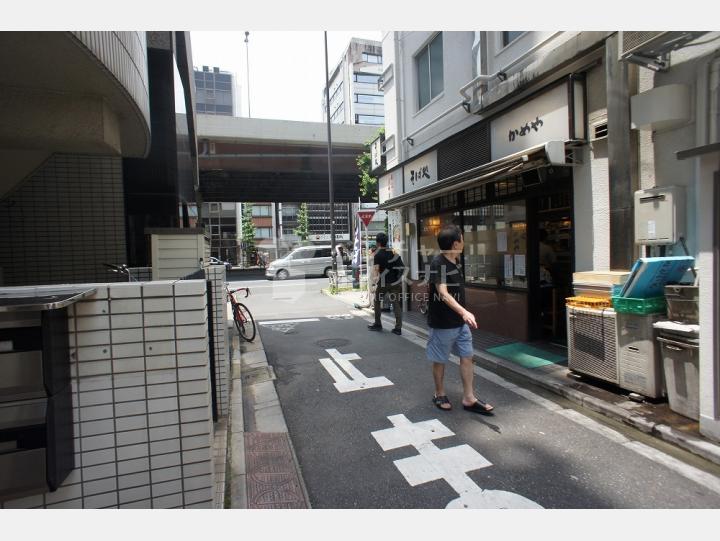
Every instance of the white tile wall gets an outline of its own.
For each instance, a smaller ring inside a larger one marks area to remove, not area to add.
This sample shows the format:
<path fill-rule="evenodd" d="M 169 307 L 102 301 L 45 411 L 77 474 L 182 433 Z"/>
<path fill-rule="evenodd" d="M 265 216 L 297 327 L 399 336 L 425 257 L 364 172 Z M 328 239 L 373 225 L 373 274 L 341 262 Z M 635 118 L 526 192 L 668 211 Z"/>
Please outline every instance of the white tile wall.
<path fill-rule="evenodd" d="M 5 286 L 36 284 L 53 284 L 85 282 L 112 282 L 121 277 L 107 271 L 102 263 L 120 264 L 126 262 L 125 217 L 121 158 L 112 157 L 63 154 L 54 154 L 46 163 L 0 200 L 0 227 L 6 239 L 0 246 L 0 266 Z M 101 307 L 87 306 L 91 310 Z"/>
<path fill-rule="evenodd" d="M 69 327 L 72 340 L 71 361 L 76 444 L 76 468 L 56 492 L 5 502 L 1 508 L 32 507 L 85 508 L 136 507 L 143 508 L 212 507 L 215 488 L 208 338 L 207 315 L 205 280 L 184 282 L 180 288 L 174 282 L 149 282 L 138 284 L 118 284 L 69 308 Z M 217 324 L 216 351 L 218 390 L 227 410 L 227 355 L 223 355 L 226 339 Z M 154 310 L 159 304 L 170 307 L 169 312 L 146 313 L 149 304 Z M 117 306 L 124 313 L 123 320 L 116 319 Z M 188 351 L 179 355 L 167 354 L 167 350 Z M 223 274 L 212 283 L 224 284 L 224 268 Z M 168 326 L 168 315 L 172 315 L 174 323 Z"/>
<path fill-rule="evenodd" d="M 226 294 L 225 286 L 226 278 L 226 271 L 224 266 L 207 266 L 205 269 L 207 278 L 212 283 L 213 329 L 215 360 L 216 396 L 218 407 L 218 415 L 224 416 L 228 415 L 229 401 L 229 372 L 230 354 L 227 323 Z"/>

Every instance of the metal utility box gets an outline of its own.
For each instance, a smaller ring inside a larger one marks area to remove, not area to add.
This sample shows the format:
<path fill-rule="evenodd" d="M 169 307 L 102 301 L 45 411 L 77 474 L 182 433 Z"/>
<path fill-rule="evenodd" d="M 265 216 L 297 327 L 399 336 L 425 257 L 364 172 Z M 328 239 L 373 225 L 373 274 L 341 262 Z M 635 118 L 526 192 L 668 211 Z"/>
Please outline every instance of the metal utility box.
<path fill-rule="evenodd" d="M 664 391 L 663 370 L 658 344 L 654 337 L 653 324 L 661 318 L 664 314 L 656 314 L 644 315 L 624 313 L 617 313 L 618 372 L 619 378 L 619 386 L 624 389 L 636 392 L 650 398 L 658 398 L 662 396 Z"/>
<path fill-rule="evenodd" d="M 636 191 L 634 195 L 635 225 L 635 243 L 643 245 L 669 245 L 678 242 L 680 238 L 685 236 L 686 220 L 686 203 L 685 188 L 681 186 L 667 186 L 663 187 Z"/>
<path fill-rule="evenodd" d="M 150 228 L 145 230 L 146 234 L 151 236 L 152 265 L 152 280 L 173 280 L 185 277 L 203 268 L 209 260 L 210 254 L 210 240 L 203 228 Z"/>

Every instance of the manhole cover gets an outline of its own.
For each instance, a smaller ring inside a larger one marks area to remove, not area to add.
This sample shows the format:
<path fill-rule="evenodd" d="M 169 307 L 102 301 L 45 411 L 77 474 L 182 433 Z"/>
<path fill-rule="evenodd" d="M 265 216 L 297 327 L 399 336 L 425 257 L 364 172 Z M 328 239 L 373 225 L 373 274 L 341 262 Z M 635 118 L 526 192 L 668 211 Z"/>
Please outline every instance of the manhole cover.
<path fill-rule="evenodd" d="M 317 345 L 324 349 L 343 347 L 349 345 L 352 341 L 345 339 L 338 338 L 336 339 L 327 339 L 316 342 L 316 346 Z"/>

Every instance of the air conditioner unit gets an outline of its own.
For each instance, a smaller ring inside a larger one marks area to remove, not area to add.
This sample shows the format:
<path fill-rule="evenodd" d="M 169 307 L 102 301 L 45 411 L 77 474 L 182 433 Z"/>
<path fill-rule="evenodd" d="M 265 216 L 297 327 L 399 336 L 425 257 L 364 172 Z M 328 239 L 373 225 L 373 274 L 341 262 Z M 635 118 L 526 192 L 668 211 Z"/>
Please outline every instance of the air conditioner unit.
<path fill-rule="evenodd" d="M 638 64 L 655 71 L 660 71 L 668 68 L 668 56 L 670 52 L 681 47 L 703 35 L 706 31 L 685 32 L 681 31 L 620 31 L 619 36 L 619 59 Z"/>
<path fill-rule="evenodd" d="M 619 384 L 617 356 L 617 323 L 615 310 L 609 309 L 593 309 L 568 306 L 566 310 L 568 337 L 568 368 L 573 371 L 607 381 L 615 384 Z"/>

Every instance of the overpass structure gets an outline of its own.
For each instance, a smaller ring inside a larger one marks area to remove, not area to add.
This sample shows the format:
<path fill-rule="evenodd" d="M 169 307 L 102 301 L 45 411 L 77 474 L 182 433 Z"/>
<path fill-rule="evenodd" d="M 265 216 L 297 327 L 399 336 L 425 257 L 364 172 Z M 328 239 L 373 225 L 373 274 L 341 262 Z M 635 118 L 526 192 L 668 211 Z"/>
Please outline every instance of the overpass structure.
<path fill-rule="evenodd" d="M 235 117 L 197 114 L 200 195 L 204 201 L 223 202 L 288 202 L 329 202 L 327 135 L 327 125 L 323 123 Z M 364 145 L 377 131 L 377 126 L 332 124 L 332 160 L 335 202 L 357 202 L 360 197 L 357 158 L 364 151 Z"/>

